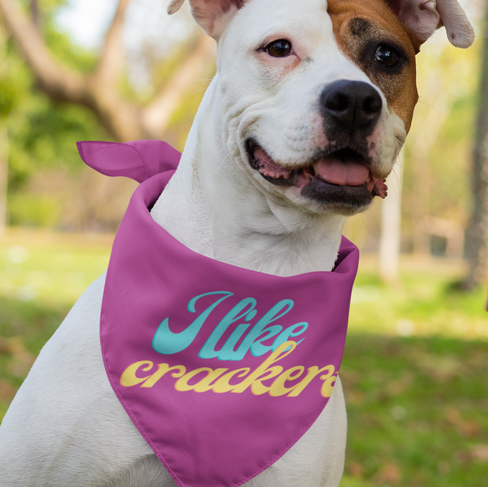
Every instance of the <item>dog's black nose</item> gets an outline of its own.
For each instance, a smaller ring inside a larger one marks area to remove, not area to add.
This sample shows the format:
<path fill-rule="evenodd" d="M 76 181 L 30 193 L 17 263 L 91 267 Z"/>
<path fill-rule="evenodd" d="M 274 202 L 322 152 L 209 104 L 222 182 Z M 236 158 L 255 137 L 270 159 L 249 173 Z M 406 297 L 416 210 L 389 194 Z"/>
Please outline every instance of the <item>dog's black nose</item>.
<path fill-rule="evenodd" d="M 382 107 L 382 100 L 377 90 L 372 86 L 364 82 L 345 80 L 339 80 L 326 87 L 321 94 L 320 99 L 320 108 L 326 124 L 330 128 L 339 128 L 338 125 L 349 130 L 359 129 L 368 132 L 364 135 L 369 135 L 373 130 L 380 116 Z"/>

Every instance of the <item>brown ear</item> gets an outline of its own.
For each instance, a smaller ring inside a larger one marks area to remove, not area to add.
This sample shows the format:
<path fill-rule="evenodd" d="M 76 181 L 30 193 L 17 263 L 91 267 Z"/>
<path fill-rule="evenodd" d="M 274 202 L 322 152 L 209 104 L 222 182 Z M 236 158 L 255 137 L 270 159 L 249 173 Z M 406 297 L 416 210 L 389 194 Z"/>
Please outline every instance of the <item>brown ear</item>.
<path fill-rule="evenodd" d="M 220 35 L 231 14 L 241 8 L 244 4 L 246 0 L 190 0 L 192 14 L 196 21 L 205 31 L 208 35 L 217 39 Z M 176 13 L 184 2 L 184 0 L 171 0 L 167 10 L 169 15 Z"/>
<path fill-rule="evenodd" d="M 445 26 L 449 40 L 455 47 L 465 48 L 469 47 L 474 41 L 475 36 L 474 31 L 462 8 L 456 0 L 389 0 L 390 6 L 402 23 L 404 23 L 413 33 L 421 43 L 425 42 L 434 32 L 438 28 Z"/>

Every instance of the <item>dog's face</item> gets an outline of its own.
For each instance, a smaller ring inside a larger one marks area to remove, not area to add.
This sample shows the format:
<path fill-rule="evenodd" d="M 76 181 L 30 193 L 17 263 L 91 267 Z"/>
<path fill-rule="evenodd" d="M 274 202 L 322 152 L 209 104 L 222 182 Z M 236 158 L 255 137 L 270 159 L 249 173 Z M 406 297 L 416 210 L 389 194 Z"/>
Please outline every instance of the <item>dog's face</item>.
<path fill-rule="evenodd" d="M 218 89 L 216 106 L 222 141 L 239 166 L 262 192 L 276 196 L 284 202 L 314 212 L 333 212 L 349 215 L 365 209 L 376 196 L 386 197 L 384 180 L 391 170 L 409 129 L 417 100 L 415 58 L 420 45 L 442 21 L 432 0 L 324 0 L 191 0 L 194 16 L 209 33 L 218 39 Z M 422 16 L 420 25 L 415 24 L 418 12 L 401 13 L 406 4 L 416 4 Z"/>
<path fill-rule="evenodd" d="M 280 1 L 278 9 L 276 0 L 260 0 L 249 3 L 235 15 L 219 42 L 219 74 L 221 91 L 225 93 L 225 106 L 221 112 L 228 142 L 241 166 L 267 191 L 278 194 L 298 205 L 317 211 L 334 211 L 351 214 L 368 206 L 375 195 L 384 193 L 383 180 L 389 173 L 406 136 L 417 98 L 415 86 L 415 49 L 411 39 L 386 4 L 376 0 L 377 8 L 374 12 L 363 7 L 364 1 L 322 0 Z"/>

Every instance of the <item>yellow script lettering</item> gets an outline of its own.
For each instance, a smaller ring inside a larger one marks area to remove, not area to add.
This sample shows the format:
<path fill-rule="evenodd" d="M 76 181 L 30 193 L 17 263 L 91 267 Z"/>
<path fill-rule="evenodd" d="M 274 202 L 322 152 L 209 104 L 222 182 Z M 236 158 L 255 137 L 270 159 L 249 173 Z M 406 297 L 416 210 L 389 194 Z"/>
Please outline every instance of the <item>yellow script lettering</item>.
<path fill-rule="evenodd" d="M 237 369 L 229 372 L 218 379 L 213 386 L 212 391 L 216 393 L 223 393 L 232 391 L 236 385 L 231 385 L 229 382 L 231 378 L 236 377 L 240 378 L 245 376 L 250 372 L 250 368 L 240 368 L 242 369 Z"/>
<path fill-rule="evenodd" d="M 299 378 L 303 373 L 305 369 L 303 366 L 295 366 L 285 371 L 278 377 L 275 380 L 272 384 L 269 393 L 270 396 L 275 397 L 281 396 L 293 391 L 294 387 L 289 388 L 285 387 L 285 382 L 295 380 Z"/>
<path fill-rule="evenodd" d="M 227 368 L 218 368 L 209 373 L 206 377 L 199 381 L 192 389 L 196 392 L 205 392 L 209 391 L 214 387 L 210 384 L 220 377 L 224 373 L 229 369 Z"/>
<path fill-rule="evenodd" d="M 309 367 L 308 370 L 307 376 L 304 377 L 302 381 L 292 388 L 292 391 L 288 395 L 288 397 L 294 397 L 298 396 L 313 379 L 319 374 L 326 371 L 329 372 L 324 376 L 320 379 L 325 379 L 329 377 L 334 373 L 335 369 L 334 365 L 329 365 L 322 368 L 315 366 Z M 328 397 L 327 395 L 323 397 Z"/>
<path fill-rule="evenodd" d="M 174 370 L 175 372 L 171 373 L 172 377 L 180 377 L 184 375 L 186 371 L 186 369 L 183 365 L 179 365 L 170 367 L 169 364 L 163 363 L 158 364 L 158 370 L 147 379 L 140 387 L 146 388 L 150 388 L 154 386 L 158 380 L 162 377 L 168 372 Z"/>
<path fill-rule="evenodd" d="M 332 365 L 332 371 L 327 374 L 320 377 L 324 382 L 322 386 L 321 391 L 322 396 L 328 398 L 332 395 L 333 387 L 338 376 L 332 375 L 334 372 L 334 368 Z"/>
<path fill-rule="evenodd" d="M 205 389 L 206 385 L 220 376 L 224 372 L 229 369 L 218 369 L 214 370 L 207 367 L 203 367 L 189 372 L 179 379 L 175 384 L 175 389 L 182 392 L 185 391 L 195 390 L 198 392 L 204 392 L 205 390 L 209 390 L 212 388 Z M 204 372 L 208 373 L 206 377 L 193 385 L 188 384 L 189 380 L 201 373 L 206 373 Z M 197 390 L 197 388 L 201 383 L 201 390 Z"/>
<path fill-rule="evenodd" d="M 136 375 L 136 371 L 140 368 L 145 372 L 149 371 L 153 366 L 153 362 L 149 361 L 139 361 L 127 367 L 122 374 L 120 380 L 121 385 L 125 387 L 130 387 L 138 384 L 144 381 L 151 376 L 140 378 Z"/>
<path fill-rule="evenodd" d="M 240 383 L 233 388 L 232 393 L 242 393 L 250 386 L 253 394 L 258 395 L 266 393 L 270 390 L 271 386 L 266 386 L 262 384 L 262 381 L 275 377 L 283 371 L 283 367 L 279 366 L 270 367 L 274 363 L 275 363 L 289 355 L 296 347 L 296 343 L 291 340 L 280 345 L 259 367 Z"/>

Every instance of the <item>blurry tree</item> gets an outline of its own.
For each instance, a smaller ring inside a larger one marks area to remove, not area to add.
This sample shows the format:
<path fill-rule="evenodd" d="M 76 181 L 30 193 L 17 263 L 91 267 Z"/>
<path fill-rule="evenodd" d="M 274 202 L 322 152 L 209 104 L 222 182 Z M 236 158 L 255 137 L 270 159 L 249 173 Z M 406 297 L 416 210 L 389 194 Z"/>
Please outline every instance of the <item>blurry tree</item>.
<path fill-rule="evenodd" d="M 401 152 L 387 180 L 388 192 L 388 197 L 381 203 L 381 233 L 379 251 L 379 269 L 380 275 L 384 280 L 392 283 L 397 281 L 399 272 L 399 262 L 401 242 L 402 191 L 402 185 L 404 161 L 404 154 Z"/>
<path fill-rule="evenodd" d="M 199 73 L 204 73 L 213 54 L 213 42 L 202 35 L 194 42 L 193 48 L 188 50 L 186 59 L 180 61 L 179 67 L 154 95 L 151 101 L 144 106 L 123 95 L 120 84 L 124 74 L 124 52 L 122 38 L 124 15 L 131 0 L 119 0 L 113 20 L 107 31 L 102 51 L 93 70 L 89 72 L 83 72 L 61 62 L 52 55 L 45 41 L 31 16 L 27 15 L 18 0 L 0 0 L 0 12 L 3 16 L 6 25 L 33 74 L 40 89 L 54 101 L 71 103 L 87 107 L 94 113 L 101 124 L 116 140 L 122 141 L 148 138 L 162 138 L 172 114 L 178 107 Z"/>
<path fill-rule="evenodd" d="M 450 87 L 448 78 L 440 73 L 441 66 L 428 74 L 427 80 L 424 84 L 423 97 L 429 99 L 432 106 L 425 116 L 418 123 L 414 124 L 410 136 L 409 143 L 410 159 L 415 180 L 416 193 L 412 203 L 412 215 L 417 223 L 413 228 L 413 255 L 426 257 L 430 255 L 430 235 L 432 229 L 428 222 L 432 209 L 429 203 L 432 184 L 430 154 L 439 142 L 439 134 L 445 122 L 451 111 L 455 98 Z"/>
<path fill-rule="evenodd" d="M 86 110 L 75 106 L 61 105 L 51 101 L 34 89 L 35 82 L 23 59 L 19 55 L 10 36 L 8 35 L 0 14 L 0 234 L 7 217 L 7 180 L 9 187 L 8 207 L 11 211 L 14 206 L 20 207 L 25 196 L 18 193 L 22 188 L 37 171 L 55 167 L 61 162 L 65 169 L 80 167 L 73 141 L 101 136 L 97 121 Z M 44 27 L 50 44 L 56 46 L 57 53 L 64 53 L 85 70 L 94 64 L 92 56 L 83 51 L 71 49 L 66 37 L 55 32 L 50 17 L 46 17 Z"/>
<path fill-rule="evenodd" d="M 4 233 L 7 220 L 7 192 L 8 170 L 8 146 L 9 148 L 7 131 L 4 125 L 0 129 L 0 237 Z"/>
<path fill-rule="evenodd" d="M 82 169 L 74 142 L 78 140 L 124 140 L 140 138 L 163 138 L 181 147 L 203 92 L 195 87 L 196 78 L 209 78 L 214 68 L 212 42 L 202 43 L 201 38 L 190 38 L 176 49 L 174 43 L 164 47 L 164 58 L 152 52 L 148 54 L 149 87 L 139 91 L 128 80 L 121 40 L 123 15 L 129 2 L 121 0 L 111 25 L 107 31 L 101 53 L 81 48 L 72 42 L 66 34 L 59 31 L 54 19 L 58 7 L 68 4 L 65 0 L 36 0 L 1 0 L 0 5 L 0 55 L 0 139 L 0 160 L 7 146 L 3 141 L 9 141 L 9 193 L 8 204 L 10 223 L 61 227 L 66 229 L 113 228 L 120 219 L 119 210 L 124 208 L 124 198 L 120 199 L 121 192 L 128 196 L 133 190 L 121 181 L 114 181 L 111 186 L 98 181 L 95 174 L 87 173 L 74 177 L 79 184 L 72 182 L 74 174 Z M 6 190 L 2 177 L 7 167 L 5 163 L 0 166 L 0 216 Z"/>
<path fill-rule="evenodd" d="M 472 215 L 467 232 L 467 256 L 469 263 L 469 272 L 462 284 L 463 288 L 467 290 L 486 282 L 488 270 L 488 1 L 485 1 L 485 11 L 481 27 L 483 43 L 481 54 L 481 67 L 478 94 L 478 110 L 472 159 L 472 183 L 473 205 Z"/>
<path fill-rule="evenodd" d="M 414 253 L 421 260 L 429 258 L 431 254 L 460 258 L 463 254 L 464 229 L 469 217 L 469 199 L 470 195 L 469 180 L 470 171 L 469 162 L 476 104 L 474 95 L 477 87 L 476 78 L 479 53 L 478 42 L 471 50 L 457 50 L 447 43 L 443 32 L 439 32 L 430 42 L 423 46 L 422 51 L 417 57 L 419 102 L 416 108 L 412 126 L 405 147 L 405 170 L 403 204 L 403 249 Z"/>
<path fill-rule="evenodd" d="M 8 76 L 6 69 L 7 64 L 6 62 L 6 37 L 4 31 L 0 29 L 0 126 L 0 236 L 4 233 L 7 220 L 7 212 L 6 208 L 7 202 L 8 170 L 9 141 L 8 137 L 7 124 L 8 117 L 15 102 L 16 94 L 12 81 Z"/>

